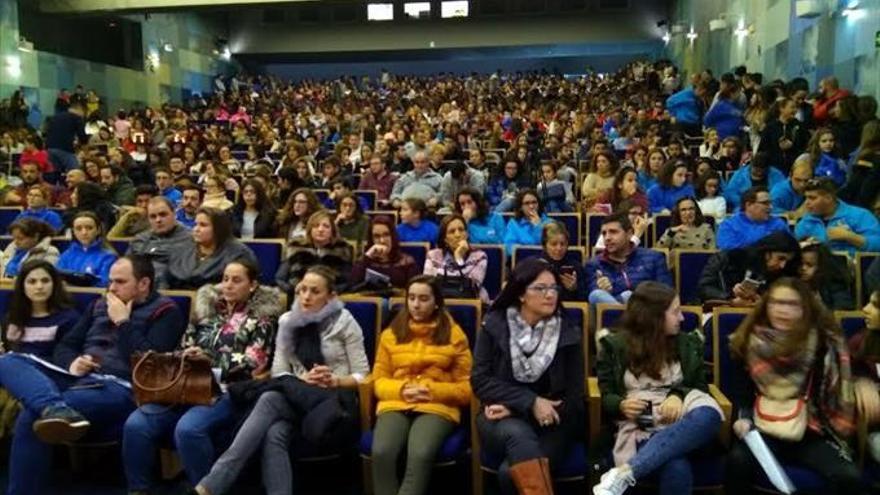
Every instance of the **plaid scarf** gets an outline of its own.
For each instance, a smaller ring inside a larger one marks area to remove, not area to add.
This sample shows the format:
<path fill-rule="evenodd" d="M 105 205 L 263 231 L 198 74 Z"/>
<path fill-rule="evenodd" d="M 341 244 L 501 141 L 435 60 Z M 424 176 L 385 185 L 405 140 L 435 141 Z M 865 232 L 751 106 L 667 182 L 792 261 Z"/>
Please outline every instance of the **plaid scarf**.
<path fill-rule="evenodd" d="M 518 309 L 510 306 L 507 310 L 507 317 L 510 335 L 509 342 L 512 368 L 515 379 L 523 383 L 535 383 L 549 367 L 555 356 L 560 335 L 561 325 L 561 318 L 557 315 L 541 320 L 532 328 L 523 320 Z"/>
<path fill-rule="evenodd" d="M 843 338 L 832 330 L 812 330 L 805 349 L 796 355 L 788 356 L 777 356 L 775 343 L 786 337 L 783 332 L 768 327 L 756 326 L 749 340 L 747 363 L 748 370 L 759 391 L 770 398 L 785 399 L 803 395 L 808 381 L 812 384 L 808 401 L 808 428 L 818 433 L 830 435 L 838 445 L 845 446 L 844 438 L 850 437 L 855 432 L 855 397 L 851 372 L 850 356 L 844 345 Z M 772 392 L 778 389 L 793 386 L 797 393 L 788 397 L 780 397 Z M 824 340 L 826 349 L 819 364 L 815 358 L 819 339 Z"/>

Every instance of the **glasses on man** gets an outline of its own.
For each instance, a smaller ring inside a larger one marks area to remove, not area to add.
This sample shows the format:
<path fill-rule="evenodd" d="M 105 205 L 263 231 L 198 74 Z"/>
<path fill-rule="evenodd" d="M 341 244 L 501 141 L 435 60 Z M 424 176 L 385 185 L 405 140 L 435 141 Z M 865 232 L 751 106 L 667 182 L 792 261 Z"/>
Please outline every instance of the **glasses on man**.
<path fill-rule="evenodd" d="M 536 284 L 527 287 L 527 290 L 537 293 L 543 296 L 546 296 L 550 294 L 556 295 L 561 292 L 561 287 L 558 285 L 553 284 L 553 285 Z"/>

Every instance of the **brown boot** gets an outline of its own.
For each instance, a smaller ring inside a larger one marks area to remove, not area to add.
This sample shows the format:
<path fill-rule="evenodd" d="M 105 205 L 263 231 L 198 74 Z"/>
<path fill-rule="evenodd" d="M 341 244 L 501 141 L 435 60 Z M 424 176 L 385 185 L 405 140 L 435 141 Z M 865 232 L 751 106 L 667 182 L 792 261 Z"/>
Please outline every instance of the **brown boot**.
<path fill-rule="evenodd" d="M 511 466 L 510 470 L 511 476 L 519 494 L 522 495 L 553 495 L 553 483 L 549 467 L 549 462 L 547 458 L 539 458 L 521 462 Z"/>

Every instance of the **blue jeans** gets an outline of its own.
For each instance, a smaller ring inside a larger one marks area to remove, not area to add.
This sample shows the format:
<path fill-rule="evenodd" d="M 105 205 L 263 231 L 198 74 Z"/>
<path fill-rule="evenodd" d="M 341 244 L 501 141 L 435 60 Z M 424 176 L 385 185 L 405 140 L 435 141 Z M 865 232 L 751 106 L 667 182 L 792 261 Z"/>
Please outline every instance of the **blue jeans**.
<path fill-rule="evenodd" d="M 659 431 L 639 446 L 639 450 L 629 463 L 635 480 L 640 480 L 655 472 L 658 479 L 658 494 L 663 495 L 690 494 L 692 490 L 693 476 L 690 463 L 686 455 L 708 443 L 717 433 L 721 424 L 721 415 L 711 407 L 699 407 L 686 414 L 676 422 Z"/>
<path fill-rule="evenodd" d="M 616 296 L 615 296 L 608 292 L 600 289 L 596 289 L 589 293 L 588 299 L 589 303 L 594 304 L 606 303 L 615 304 L 626 304 L 632 293 L 632 291 L 625 291 Z"/>
<path fill-rule="evenodd" d="M 233 406 L 228 395 L 224 395 L 211 406 L 178 407 L 147 404 L 134 411 L 125 422 L 122 453 L 129 491 L 146 491 L 155 485 L 154 475 L 156 468 L 156 450 L 162 443 L 169 443 L 173 432 L 174 443 L 189 481 L 194 485 L 209 472 L 219 449 L 215 447 L 215 438 L 219 432 L 231 428 L 234 424 L 236 417 Z"/>
<path fill-rule="evenodd" d="M 515 198 L 512 197 L 501 200 L 499 204 L 495 206 L 494 211 L 498 213 L 503 213 L 513 211 L 515 208 L 516 202 Z"/>
<path fill-rule="evenodd" d="M 67 151 L 55 148 L 50 148 L 48 151 L 50 161 L 53 165 L 56 171 L 63 174 L 70 170 L 80 168 L 80 165 L 75 154 Z"/>
<path fill-rule="evenodd" d="M 88 419 L 92 425 L 88 436 L 99 436 L 102 440 L 119 438 L 124 421 L 135 407 L 130 389 L 115 381 L 86 376 L 82 377 L 72 377 L 48 369 L 21 355 L 9 354 L 0 357 L 0 384 L 22 403 L 23 408 L 16 421 L 10 456 L 8 495 L 28 495 L 43 493 L 44 485 L 50 474 L 53 447 L 40 441 L 33 432 L 33 424 L 47 406 L 66 405 L 76 410 Z"/>

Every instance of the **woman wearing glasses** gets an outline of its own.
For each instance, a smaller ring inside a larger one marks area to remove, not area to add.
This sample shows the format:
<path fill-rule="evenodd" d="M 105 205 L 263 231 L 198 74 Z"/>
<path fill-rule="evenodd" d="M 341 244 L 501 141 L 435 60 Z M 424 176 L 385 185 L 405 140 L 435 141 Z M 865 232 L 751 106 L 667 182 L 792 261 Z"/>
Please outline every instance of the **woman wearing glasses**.
<path fill-rule="evenodd" d="M 512 255 L 514 245 L 540 245 L 544 225 L 549 222 L 542 205 L 536 192 L 531 189 L 523 189 L 517 195 L 515 201 L 515 215 L 507 225 L 504 237 L 505 251 L 508 257 Z"/>
<path fill-rule="evenodd" d="M 715 235 L 712 225 L 706 222 L 695 198 L 689 196 L 678 199 L 671 213 L 671 224 L 656 243 L 658 247 L 673 249 L 715 249 Z"/>
<path fill-rule="evenodd" d="M 579 329 L 566 320 L 560 296 L 561 282 L 549 263 L 537 258 L 531 258 L 517 264 L 506 286 L 493 305 L 477 338 L 471 382 L 472 388 L 482 405 L 477 421 L 477 429 L 483 446 L 492 457 L 505 459 L 498 468 L 499 482 L 503 494 L 553 494 L 551 466 L 558 466 L 570 451 L 573 443 L 584 434 L 584 360 Z"/>

